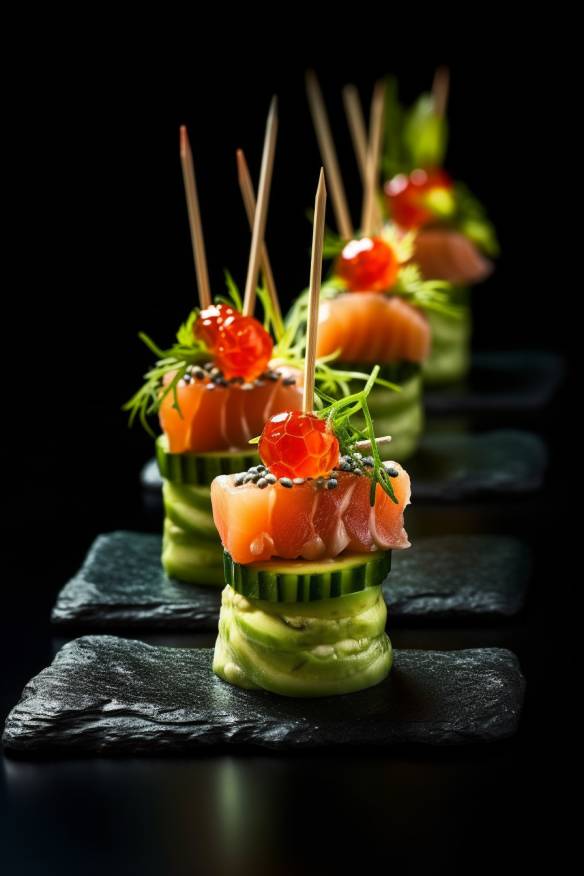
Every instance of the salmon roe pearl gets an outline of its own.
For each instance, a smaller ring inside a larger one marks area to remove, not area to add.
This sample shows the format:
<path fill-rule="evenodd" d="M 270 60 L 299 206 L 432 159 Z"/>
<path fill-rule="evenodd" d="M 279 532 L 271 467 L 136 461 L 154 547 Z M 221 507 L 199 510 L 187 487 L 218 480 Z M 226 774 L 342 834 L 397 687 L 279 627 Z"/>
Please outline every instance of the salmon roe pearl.
<path fill-rule="evenodd" d="M 335 272 L 346 284 L 348 290 L 355 292 L 382 292 L 389 291 L 395 284 L 399 268 L 398 258 L 392 247 L 385 241 L 378 237 L 364 237 L 357 240 L 353 240 L 345 245 L 336 263 Z"/>
<path fill-rule="evenodd" d="M 265 424 L 259 443 L 259 453 L 263 463 L 276 477 L 303 478 L 324 476 L 339 464 L 339 442 L 327 421 L 312 414 L 291 411 L 274 415 Z"/>
<path fill-rule="evenodd" d="M 272 355 L 274 341 L 258 320 L 250 316 L 245 316 L 227 305 L 220 304 L 211 306 L 202 311 L 195 325 L 195 335 L 204 342 L 213 358 L 215 364 L 221 371 L 226 379 L 240 377 L 247 381 L 253 380 L 267 369 Z"/>
<path fill-rule="evenodd" d="M 398 174 L 386 183 L 384 187 L 389 212 L 396 223 L 404 229 L 418 228 L 448 215 L 454 210 L 453 181 L 444 170 L 438 168 L 429 170 L 417 169 L 408 174 Z"/>

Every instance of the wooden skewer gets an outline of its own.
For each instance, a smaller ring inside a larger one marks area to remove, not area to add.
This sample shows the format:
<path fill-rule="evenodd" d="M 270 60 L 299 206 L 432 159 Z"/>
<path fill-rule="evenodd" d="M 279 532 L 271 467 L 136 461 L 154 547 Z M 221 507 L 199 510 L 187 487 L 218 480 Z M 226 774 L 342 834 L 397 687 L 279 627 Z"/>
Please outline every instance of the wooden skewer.
<path fill-rule="evenodd" d="M 200 306 L 202 309 L 211 305 L 211 296 L 207 264 L 196 182 L 193 159 L 186 126 L 180 126 L 180 155 L 189 219 L 190 230 Z"/>
<path fill-rule="evenodd" d="M 356 442 L 354 446 L 360 451 L 363 450 L 369 450 L 372 448 L 372 444 L 370 440 L 367 439 Z M 389 444 L 392 440 L 392 436 L 385 436 L 374 439 L 377 446 Z"/>
<path fill-rule="evenodd" d="M 343 88 L 343 99 L 348 123 L 364 190 L 366 190 L 368 169 L 368 138 L 360 99 L 357 88 L 353 85 L 348 85 Z M 382 226 L 381 213 L 377 199 L 374 198 L 374 210 L 373 223 L 376 229 Z"/>
<path fill-rule="evenodd" d="M 274 95 L 270 105 L 265 134 L 259 185 L 257 205 L 255 209 L 250 252 L 243 306 L 243 314 L 247 316 L 253 315 L 257 283 L 265 231 L 270 191 L 278 126 L 277 99 Z"/>
<path fill-rule="evenodd" d="M 253 232 L 256 203 L 255 194 L 246 159 L 243 150 L 238 149 L 236 153 L 239 185 L 250 228 Z M 272 269 L 265 241 L 261 243 L 261 261 L 263 274 L 270 298 L 274 315 L 275 329 L 277 337 L 281 337 L 284 332 L 283 319 Z"/>
<path fill-rule="evenodd" d="M 320 87 L 314 71 L 308 71 L 306 75 L 306 86 L 308 99 L 323 164 L 326 169 L 327 177 L 331 192 L 331 197 L 338 230 L 343 239 L 350 240 L 353 236 L 353 229 L 333 139 Z"/>
<path fill-rule="evenodd" d="M 372 99 L 370 120 L 369 143 L 367 158 L 367 171 L 363 203 L 361 227 L 364 235 L 371 234 L 376 230 L 375 225 L 379 218 L 379 210 L 377 202 L 377 188 L 380 158 L 382 144 L 385 101 L 385 81 L 381 80 L 375 84 Z"/>
<path fill-rule="evenodd" d="M 445 117 L 448 102 L 450 81 L 450 73 L 448 67 L 444 66 L 439 66 L 436 71 L 433 79 L 432 92 L 435 113 L 440 117 Z"/>
<path fill-rule="evenodd" d="M 313 411 L 314 403 L 314 390 L 316 347 L 322 267 L 322 260 L 327 193 L 323 168 L 321 168 L 315 200 L 311 261 L 308 316 L 304 374 L 303 405 L 302 409 L 305 414 Z"/>
<path fill-rule="evenodd" d="M 362 181 L 365 185 L 367 170 L 367 159 L 368 147 L 366 127 L 357 87 L 351 84 L 345 86 L 342 91 L 343 100 L 348 124 Z"/>

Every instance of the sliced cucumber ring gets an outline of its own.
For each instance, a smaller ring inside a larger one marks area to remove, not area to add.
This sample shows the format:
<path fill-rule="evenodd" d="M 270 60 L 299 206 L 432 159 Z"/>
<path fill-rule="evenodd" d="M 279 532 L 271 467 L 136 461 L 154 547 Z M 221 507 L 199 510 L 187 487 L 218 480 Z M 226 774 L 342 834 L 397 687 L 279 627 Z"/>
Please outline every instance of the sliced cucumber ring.
<path fill-rule="evenodd" d="M 256 449 L 229 451 L 220 451 L 197 454 L 187 453 L 171 453 L 168 448 L 168 440 L 166 435 L 161 435 L 156 440 L 156 458 L 162 478 L 174 483 L 204 486 L 209 486 L 214 478 L 222 474 L 232 474 L 245 471 L 250 467 L 258 463 L 259 457 Z"/>
<path fill-rule="evenodd" d="M 281 614 L 271 605 L 247 599 L 228 586 L 223 591 L 218 635 L 212 669 L 225 681 L 244 688 L 260 688 L 285 696 L 308 697 L 344 694 L 370 687 L 382 681 L 390 671 L 392 660 L 391 644 L 385 632 L 386 608 L 380 587 L 372 588 L 360 610 L 355 602 L 355 594 L 328 600 L 328 604 L 351 601 L 352 607 L 343 611 L 341 618 L 309 617 L 303 605 L 284 606 L 280 602 Z M 318 602 L 311 605 L 316 609 L 325 603 Z"/>
<path fill-rule="evenodd" d="M 224 553 L 225 582 L 237 592 L 251 599 L 286 603 L 309 602 L 336 598 L 379 586 L 391 571 L 391 551 L 378 551 L 370 554 L 353 553 L 336 558 L 310 562 L 299 560 L 275 560 L 263 563 L 244 565 L 236 563 L 228 552 Z"/>

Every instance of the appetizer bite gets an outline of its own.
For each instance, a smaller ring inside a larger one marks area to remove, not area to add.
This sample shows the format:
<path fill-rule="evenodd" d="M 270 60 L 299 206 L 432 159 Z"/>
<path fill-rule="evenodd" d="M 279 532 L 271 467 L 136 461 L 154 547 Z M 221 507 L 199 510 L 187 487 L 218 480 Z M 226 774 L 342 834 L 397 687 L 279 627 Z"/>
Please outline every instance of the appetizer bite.
<path fill-rule="evenodd" d="M 216 477 L 211 488 L 213 515 L 225 550 L 225 581 L 213 669 L 225 681 L 244 688 L 261 688 L 277 694 L 302 697 L 350 693 L 380 683 L 391 670 L 392 645 L 384 630 L 387 611 L 380 586 L 390 570 L 391 550 L 410 547 L 403 523 L 403 511 L 410 498 L 409 477 L 397 462 L 382 463 L 367 402 L 379 369 L 375 367 L 366 385 L 357 393 L 326 404 L 314 412 L 314 374 L 326 191 L 321 170 L 315 210 L 307 341 L 302 411 L 285 411 L 268 419 L 259 438 L 260 464 L 240 473 Z M 361 412 L 366 429 L 354 429 L 351 416 Z"/>
<path fill-rule="evenodd" d="M 147 417 L 157 413 L 163 434 L 156 438 L 156 455 L 163 481 L 164 525 L 162 564 L 167 574 L 184 581 L 218 586 L 223 583 L 223 554 L 211 514 L 210 483 L 217 474 L 241 471 L 258 461 L 256 450 L 248 444 L 274 412 L 301 409 L 301 371 L 287 363 L 286 352 L 275 346 L 270 330 L 281 340 L 283 333 L 282 319 L 264 240 L 264 236 L 277 128 L 276 105 L 273 101 L 268 118 L 257 205 L 243 153 L 238 153 L 239 180 L 252 229 L 252 241 L 243 303 L 234 282 L 227 276 L 229 296 L 212 303 L 192 155 L 185 127 L 181 128 L 181 156 L 200 304 L 179 329 L 174 346 L 162 350 L 145 335 L 140 335 L 158 359 L 145 376 L 145 383 L 126 406 L 132 422 L 137 416 L 151 433 Z M 267 312 L 264 326 L 253 315 L 257 291 Z M 267 289 L 255 289 L 261 264 Z"/>
<path fill-rule="evenodd" d="M 337 357 L 337 367 L 348 370 L 379 363 L 383 378 L 394 383 L 402 391 L 394 393 L 380 386 L 375 387 L 368 402 L 380 431 L 391 430 L 393 438 L 391 450 L 394 459 L 406 459 L 416 450 L 423 428 L 422 385 L 421 366 L 430 353 L 431 331 L 427 313 L 435 309 L 454 322 L 458 314 L 450 301 L 451 285 L 442 280 L 424 280 L 412 260 L 414 241 L 412 234 L 403 234 L 389 224 L 384 224 L 378 196 L 378 172 L 383 131 L 384 85 L 376 86 L 372 103 L 370 135 L 367 142 L 363 124 L 356 127 L 362 136 L 364 193 L 360 234 L 354 235 L 321 93 L 314 76 L 310 74 L 307 81 L 309 97 L 321 150 L 326 163 L 340 236 L 327 235 L 326 254 L 335 258 L 331 274 L 322 291 L 316 354 L 321 357 Z M 301 316 L 306 307 L 306 292 L 293 309 L 289 322 L 302 322 Z"/>
<path fill-rule="evenodd" d="M 410 109 L 404 110 L 399 104 L 395 80 L 388 80 L 385 146 L 383 152 L 382 167 L 386 181 L 383 188 L 385 205 L 389 218 L 404 232 L 415 232 L 413 259 L 424 277 L 448 280 L 455 288 L 454 300 L 461 309 L 462 318 L 457 321 L 449 320 L 439 313 L 431 313 L 432 345 L 430 355 L 424 366 L 424 376 L 427 381 L 437 383 L 455 380 L 465 375 L 469 366 L 471 323 L 469 288 L 486 278 L 493 270 L 492 258 L 499 252 L 496 235 L 480 204 L 462 183 L 454 181 L 443 166 L 447 143 L 446 107 L 448 99 L 449 77 L 447 69 L 441 67 L 436 73 L 432 93 L 422 95 Z"/>

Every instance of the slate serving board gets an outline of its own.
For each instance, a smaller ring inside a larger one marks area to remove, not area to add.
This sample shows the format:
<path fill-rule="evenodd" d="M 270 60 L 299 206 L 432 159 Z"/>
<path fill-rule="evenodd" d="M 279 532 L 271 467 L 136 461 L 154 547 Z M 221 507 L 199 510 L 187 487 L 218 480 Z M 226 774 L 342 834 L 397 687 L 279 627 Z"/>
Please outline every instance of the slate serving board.
<path fill-rule="evenodd" d="M 444 652 L 407 650 L 395 652 L 394 668 L 384 683 L 356 694 L 308 700 L 299 700 L 231 687 L 212 674 L 212 651 L 149 646 L 141 642 L 108 636 L 90 636 L 71 641 L 60 650 L 51 665 L 26 685 L 21 700 L 7 718 L 2 744 L 8 751 L 30 756 L 45 753 L 132 754 L 155 755 L 194 752 L 216 746 L 235 745 L 287 750 L 345 746 L 390 746 L 402 744 L 437 746 L 495 741 L 510 736 L 516 730 L 524 696 L 524 680 L 514 653 L 496 648 Z"/>
<path fill-rule="evenodd" d="M 120 531 L 99 536 L 93 544 L 81 569 L 60 593 L 52 613 L 52 622 L 60 626 L 89 630 L 113 630 L 118 629 L 216 631 L 221 590 L 182 583 L 166 577 L 160 565 L 161 537 L 155 535 Z M 530 552 L 524 544 L 512 538 L 488 535 L 419 537 L 411 549 L 393 552 L 392 571 L 384 586 L 384 595 L 390 607 L 389 623 L 467 619 L 479 620 L 513 616 L 522 608 L 531 568 Z"/>
<path fill-rule="evenodd" d="M 511 413 L 526 414 L 542 410 L 551 402 L 562 381 L 566 369 L 564 360 L 556 354 L 543 351 L 510 351 L 506 352 L 489 352 L 473 354 L 470 374 L 465 380 L 445 387 L 438 388 L 426 387 L 424 398 L 426 410 L 431 413 L 441 414 L 482 413 Z"/>
<path fill-rule="evenodd" d="M 544 443 L 537 435 L 521 430 L 506 429 L 479 433 L 440 431 L 424 435 L 418 453 L 404 463 L 412 479 L 415 500 L 451 501 L 527 493 L 541 488 L 547 463 L 547 454 Z M 144 466 L 140 475 L 146 504 L 151 508 L 161 508 L 161 478 L 154 458 Z"/>

